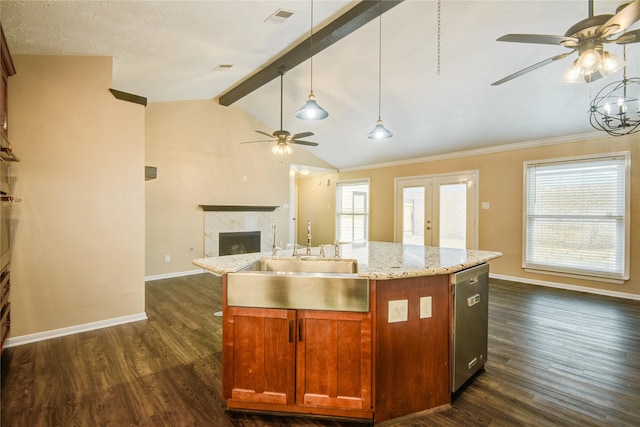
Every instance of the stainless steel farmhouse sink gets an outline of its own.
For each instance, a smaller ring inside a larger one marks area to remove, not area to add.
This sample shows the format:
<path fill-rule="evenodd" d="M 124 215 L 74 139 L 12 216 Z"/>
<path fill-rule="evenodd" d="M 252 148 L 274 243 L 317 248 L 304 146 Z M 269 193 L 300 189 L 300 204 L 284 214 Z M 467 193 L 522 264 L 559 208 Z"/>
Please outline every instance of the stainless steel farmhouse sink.
<path fill-rule="evenodd" d="M 227 274 L 227 306 L 274 308 L 369 312 L 369 279 L 357 276 L 357 261 L 348 259 L 318 258 L 265 258 L 257 261 L 242 271 Z"/>
<path fill-rule="evenodd" d="M 288 272 L 325 273 L 357 273 L 357 260 L 353 259 L 329 258 L 313 257 L 288 258 L 264 258 L 254 263 L 243 271 L 265 271 Z"/>

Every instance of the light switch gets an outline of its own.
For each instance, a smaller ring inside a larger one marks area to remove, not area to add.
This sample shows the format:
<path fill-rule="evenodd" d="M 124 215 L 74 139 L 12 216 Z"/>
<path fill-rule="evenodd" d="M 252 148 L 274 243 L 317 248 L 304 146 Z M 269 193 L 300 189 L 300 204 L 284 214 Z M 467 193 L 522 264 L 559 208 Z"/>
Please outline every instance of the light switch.
<path fill-rule="evenodd" d="M 408 300 L 395 300 L 388 302 L 388 323 L 403 322 L 408 320 Z"/>
<path fill-rule="evenodd" d="M 431 318 L 432 316 L 432 299 L 431 295 L 426 297 L 421 297 L 420 300 L 420 317 L 421 319 L 426 318 Z"/>
<path fill-rule="evenodd" d="M 483 210 L 487 210 L 490 209 L 490 202 L 482 202 L 481 207 Z"/>

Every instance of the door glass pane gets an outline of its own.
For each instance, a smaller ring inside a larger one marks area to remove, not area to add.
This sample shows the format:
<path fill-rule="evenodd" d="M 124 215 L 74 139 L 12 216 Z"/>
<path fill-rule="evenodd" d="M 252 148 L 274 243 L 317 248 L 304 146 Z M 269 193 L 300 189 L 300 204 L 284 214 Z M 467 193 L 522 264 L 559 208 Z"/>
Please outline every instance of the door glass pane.
<path fill-rule="evenodd" d="M 424 226 L 425 214 L 424 210 L 425 202 L 425 188 L 421 186 L 419 187 L 403 187 L 403 211 L 402 222 L 403 226 L 402 233 L 402 244 L 413 244 L 424 245 Z"/>
<path fill-rule="evenodd" d="M 440 185 L 440 222 L 439 247 L 466 248 L 466 216 L 467 208 L 466 204 L 467 198 L 467 188 L 466 183 L 460 183 L 456 184 L 446 184 Z"/>

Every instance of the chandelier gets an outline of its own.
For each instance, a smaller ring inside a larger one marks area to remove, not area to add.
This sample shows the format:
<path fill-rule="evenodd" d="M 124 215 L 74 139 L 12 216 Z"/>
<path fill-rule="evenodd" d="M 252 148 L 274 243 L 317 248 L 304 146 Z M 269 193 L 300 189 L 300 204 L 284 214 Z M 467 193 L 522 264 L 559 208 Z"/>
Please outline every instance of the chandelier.
<path fill-rule="evenodd" d="M 595 129 L 604 131 L 613 136 L 619 136 L 636 133 L 640 131 L 640 77 L 628 78 L 625 64 L 624 71 L 623 80 L 611 83 L 603 87 L 592 100 L 590 106 L 590 123 Z M 624 62 L 626 65 L 626 45 L 624 51 Z"/>

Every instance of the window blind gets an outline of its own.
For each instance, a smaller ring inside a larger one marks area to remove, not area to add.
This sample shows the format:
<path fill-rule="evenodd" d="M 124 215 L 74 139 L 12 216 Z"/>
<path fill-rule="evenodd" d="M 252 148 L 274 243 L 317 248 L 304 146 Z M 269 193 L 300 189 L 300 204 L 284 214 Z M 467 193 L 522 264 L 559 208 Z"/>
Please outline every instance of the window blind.
<path fill-rule="evenodd" d="M 336 193 L 336 239 L 340 242 L 351 242 L 355 241 L 368 240 L 369 192 L 369 185 L 368 181 L 353 181 L 351 182 L 338 182 Z"/>
<path fill-rule="evenodd" d="M 627 154 L 611 156 L 553 162 L 534 162 L 525 164 L 525 247 L 523 264 L 525 268 L 616 279 L 628 279 L 628 187 Z"/>

